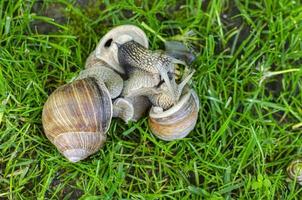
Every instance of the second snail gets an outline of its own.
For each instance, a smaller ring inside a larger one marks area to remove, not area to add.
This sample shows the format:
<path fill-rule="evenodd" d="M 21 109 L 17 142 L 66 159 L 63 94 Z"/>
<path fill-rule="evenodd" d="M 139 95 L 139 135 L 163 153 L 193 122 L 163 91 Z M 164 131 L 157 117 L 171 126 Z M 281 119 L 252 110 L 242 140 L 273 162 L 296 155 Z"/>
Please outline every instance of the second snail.
<path fill-rule="evenodd" d="M 193 130 L 197 122 L 199 106 L 199 99 L 194 90 L 189 85 L 194 72 L 189 69 L 185 60 L 180 60 L 163 52 L 148 50 L 148 39 L 141 29 L 132 25 L 123 25 L 114 28 L 101 39 L 96 48 L 87 59 L 84 69 L 74 81 L 58 88 L 48 99 L 43 108 L 42 120 L 44 131 L 47 137 L 69 161 L 76 162 L 86 158 L 100 149 L 106 140 L 106 133 L 110 125 L 112 117 L 118 117 L 126 122 L 138 120 L 148 112 L 148 122 L 151 132 L 158 137 L 167 141 L 183 138 Z M 184 72 L 182 77 L 178 78 L 178 65 L 184 66 Z"/>

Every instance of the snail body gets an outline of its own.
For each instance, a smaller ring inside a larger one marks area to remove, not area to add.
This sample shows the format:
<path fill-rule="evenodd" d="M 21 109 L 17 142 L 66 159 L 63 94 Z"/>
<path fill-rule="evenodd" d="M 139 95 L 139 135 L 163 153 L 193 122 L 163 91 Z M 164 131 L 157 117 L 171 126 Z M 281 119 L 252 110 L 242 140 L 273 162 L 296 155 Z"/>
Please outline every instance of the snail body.
<path fill-rule="evenodd" d="M 117 98 L 121 93 L 123 88 L 123 80 L 120 75 L 113 70 L 104 63 L 97 63 L 95 64 L 94 64 L 90 67 L 80 72 L 79 76 L 75 79 L 81 79 L 89 77 L 94 77 L 98 83 L 99 84 L 105 84 L 105 85 L 109 92 L 112 100 L 113 99 Z"/>
<path fill-rule="evenodd" d="M 171 103 L 175 104 L 178 100 L 181 94 L 182 89 L 191 77 L 191 76 L 182 84 L 180 89 L 175 82 L 175 72 L 176 74 L 175 65 L 177 64 L 181 64 L 186 66 L 186 63 L 182 61 L 158 52 L 153 52 L 149 50 L 140 44 L 135 41 L 131 40 L 122 44 L 118 44 L 118 58 L 120 65 L 124 67 L 127 70 L 130 77 L 137 77 L 137 75 L 132 75 L 139 70 L 141 78 L 143 76 L 145 77 L 143 78 L 148 80 L 157 76 L 158 78 L 157 82 L 154 81 L 154 85 L 161 85 L 159 81 L 163 80 L 165 84 L 166 90 L 165 92 L 169 95 L 173 102 Z"/>
<path fill-rule="evenodd" d="M 127 97 L 128 96 L 137 96 L 145 94 L 143 92 L 144 89 L 148 90 L 150 88 L 154 88 L 160 83 L 160 79 L 159 75 L 155 74 L 150 74 L 152 73 L 145 72 L 139 69 L 135 69 L 137 70 L 133 70 L 131 74 L 129 75 L 129 79 L 125 81 L 123 90 L 122 95 Z"/>
<path fill-rule="evenodd" d="M 199 102 L 198 96 L 196 94 L 193 90 L 185 91 L 188 87 L 188 83 L 192 77 L 194 72 L 189 73 L 183 77 L 181 83 L 177 84 L 175 80 L 175 64 L 182 64 L 186 66 L 187 65 L 183 62 L 174 58 L 161 53 L 150 51 L 138 43 L 132 40 L 118 45 L 118 58 L 119 62 L 126 70 L 129 75 L 130 79 L 126 84 L 123 92 L 131 96 L 147 96 L 149 99 L 152 105 L 149 115 L 148 124 L 152 133 L 161 139 L 169 141 L 182 138 L 189 134 L 195 126 L 198 118 Z M 153 77 L 159 77 L 157 79 Z"/>
<path fill-rule="evenodd" d="M 173 72 L 173 65 L 171 65 L 172 59 L 173 61 L 172 57 L 166 56 L 165 54 L 161 54 L 156 52 L 153 52 L 133 40 L 132 40 L 122 44 L 118 44 L 118 59 L 121 65 L 125 67 L 127 69 L 128 66 L 144 70 L 144 71 L 155 74 L 160 72 L 158 71 L 164 69 L 171 73 Z"/>
<path fill-rule="evenodd" d="M 118 44 L 118 58 L 119 62 L 130 74 L 134 71 L 138 69 L 142 70 L 147 74 L 159 75 L 166 83 L 169 90 L 171 96 L 173 96 L 175 92 L 170 82 L 170 78 L 174 72 L 174 63 L 175 59 L 164 54 L 153 52 L 147 49 L 140 44 L 132 40 L 122 44 Z"/>

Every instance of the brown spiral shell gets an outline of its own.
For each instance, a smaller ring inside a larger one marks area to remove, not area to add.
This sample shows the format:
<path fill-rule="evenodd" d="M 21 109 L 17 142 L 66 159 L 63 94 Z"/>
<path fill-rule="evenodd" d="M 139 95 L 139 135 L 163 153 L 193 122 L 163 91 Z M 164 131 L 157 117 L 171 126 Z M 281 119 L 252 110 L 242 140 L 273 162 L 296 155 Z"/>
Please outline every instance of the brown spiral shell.
<path fill-rule="evenodd" d="M 193 130 L 196 124 L 198 116 L 199 105 L 199 101 L 197 96 L 195 92 L 191 90 L 187 94 L 183 95 L 178 103 L 167 110 L 157 114 L 155 107 L 151 108 L 149 115 L 148 123 L 152 133 L 161 139 L 168 141 L 184 138 L 186 136 Z"/>
<path fill-rule="evenodd" d="M 108 91 L 104 85 L 97 85 L 95 78 L 86 78 L 84 79 L 78 80 L 60 87 L 51 94 L 44 106 L 42 116 L 42 121 L 45 133 L 47 137 L 67 159 L 72 162 L 76 162 L 83 159 L 96 152 L 102 146 L 106 139 L 106 132 L 109 128 L 112 116 L 112 105 L 110 95 Z"/>

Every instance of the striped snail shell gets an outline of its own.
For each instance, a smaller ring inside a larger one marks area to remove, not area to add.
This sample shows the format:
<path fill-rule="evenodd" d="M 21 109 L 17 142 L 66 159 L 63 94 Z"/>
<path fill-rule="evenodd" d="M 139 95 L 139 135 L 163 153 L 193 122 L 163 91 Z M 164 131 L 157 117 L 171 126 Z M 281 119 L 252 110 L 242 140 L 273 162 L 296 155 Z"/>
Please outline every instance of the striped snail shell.
<path fill-rule="evenodd" d="M 117 99 L 113 102 L 113 117 L 117 117 L 122 119 L 123 121 L 127 123 L 130 121 L 136 121 L 138 120 L 145 115 L 146 111 L 151 107 L 150 103 L 147 97 L 143 96 L 137 96 L 133 97 L 121 97 Z"/>
<path fill-rule="evenodd" d="M 301 185 L 302 185 L 302 159 L 299 159 L 292 161 L 287 168 L 287 173 L 290 179 L 293 180 L 294 180 Z"/>
<path fill-rule="evenodd" d="M 62 86 L 56 89 L 49 97 L 44 106 L 42 116 L 42 121 L 45 133 L 47 137 L 68 160 L 72 162 L 76 162 L 85 158 L 99 150 L 106 140 L 106 132 L 110 126 L 112 115 L 112 104 L 110 95 L 105 85 L 97 84 L 96 79 L 87 77 Z"/>
<path fill-rule="evenodd" d="M 196 124 L 198 116 L 199 104 L 198 96 L 196 94 L 193 90 L 189 90 L 188 92 L 181 96 L 179 102 L 167 110 L 164 111 L 162 108 L 153 106 L 150 111 L 148 123 L 152 133 L 161 139 L 168 141 L 179 139 L 186 137 L 194 128 Z"/>

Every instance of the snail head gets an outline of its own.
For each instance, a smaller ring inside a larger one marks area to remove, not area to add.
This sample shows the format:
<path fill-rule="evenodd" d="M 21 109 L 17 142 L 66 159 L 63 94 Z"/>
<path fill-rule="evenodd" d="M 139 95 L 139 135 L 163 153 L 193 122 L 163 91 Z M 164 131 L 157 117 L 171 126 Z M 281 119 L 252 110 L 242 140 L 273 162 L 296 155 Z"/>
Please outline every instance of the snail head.
<path fill-rule="evenodd" d="M 175 79 L 175 68 L 176 64 L 180 64 L 188 68 L 185 62 L 174 58 L 163 53 L 158 51 L 151 51 L 146 48 L 133 40 L 122 43 L 116 42 L 118 49 L 118 59 L 120 64 L 129 72 L 134 71 L 132 70 L 138 69 L 146 72 L 152 74 L 158 74 L 164 82 L 167 87 L 169 95 L 173 100 L 173 103 L 176 103 L 180 95 L 182 90 L 185 85 L 190 79 L 192 75 L 187 77 L 181 84 L 177 85 Z"/>

